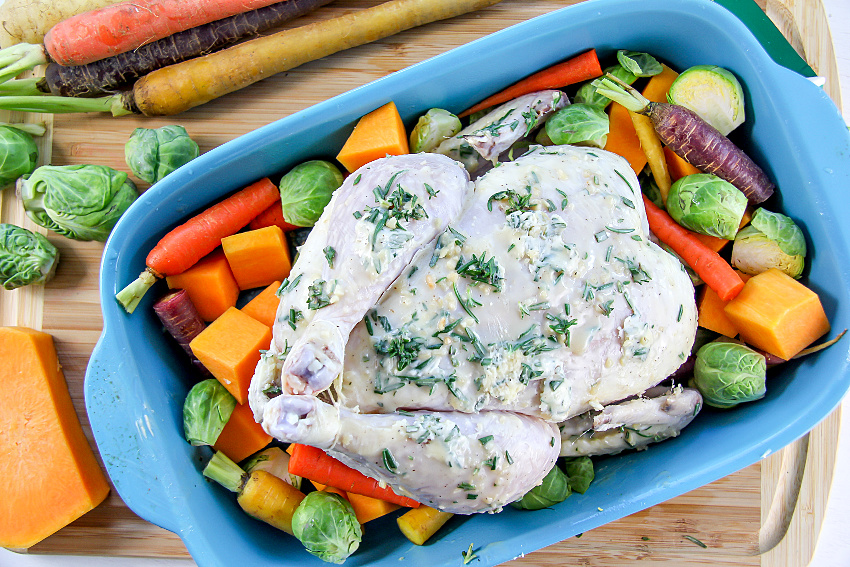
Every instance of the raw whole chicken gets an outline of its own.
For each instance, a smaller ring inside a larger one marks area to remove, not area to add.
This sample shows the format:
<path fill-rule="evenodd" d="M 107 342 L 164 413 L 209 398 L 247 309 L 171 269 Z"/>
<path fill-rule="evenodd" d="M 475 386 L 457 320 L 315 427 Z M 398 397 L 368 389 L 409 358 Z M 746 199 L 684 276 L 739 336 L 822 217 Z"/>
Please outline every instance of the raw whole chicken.
<path fill-rule="evenodd" d="M 561 453 L 562 436 L 557 424 L 647 391 L 673 373 L 689 355 L 697 326 L 693 284 L 678 260 L 651 241 L 637 178 L 625 160 L 603 150 L 570 146 L 534 147 L 519 159 L 498 164 L 473 182 L 461 163 L 438 153 L 387 157 L 368 164 L 345 179 L 308 238 L 282 288 L 272 346 L 258 364 L 249 392 L 255 418 L 277 440 L 317 445 L 339 460 L 423 503 L 454 513 L 492 512 L 517 499 L 541 481 Z"/>

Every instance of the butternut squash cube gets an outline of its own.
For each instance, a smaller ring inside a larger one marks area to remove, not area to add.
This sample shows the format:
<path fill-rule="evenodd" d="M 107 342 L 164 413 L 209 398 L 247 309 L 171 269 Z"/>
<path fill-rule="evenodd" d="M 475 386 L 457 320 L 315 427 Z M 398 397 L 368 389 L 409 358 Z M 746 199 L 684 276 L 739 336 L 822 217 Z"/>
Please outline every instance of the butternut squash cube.
<path fill-rule="evenodd" d="M 0 465 L 3 471 L 0 487 L 0 546 L 15 549 L 29 548 L 94 508 L 106 498 L 110 487 L 86 438 L 74 408 L 55 349 L 52 335 L 24 327 L 0 327 L 0 456 Z"/>
<path fill-rule="evenodd" d="M 256 422 L 249 404 L 237 404 L 215 443 L 213 446 L 215 450 L 220 451 L 232 460 L 237 463 L 268 446 L 272 439 L 271 435 L 267 434 L 260 424 Z"/>
<path fill-rule="evenodd" d="M 184 289 L 203 320 L 207 322 L 213 321 L 229 308 L 235 306 L 240 291 L 223 251 L 218 248 L 185 271 L 179 274 L 167 277 L 166 281 L 169 288 L 174 289 Z"/>
<path fill-rule="evenodd" d="M 704 328 L 715 332 L 730 338 L 734 338 L 738 333 L 738 329 L 727 316 L 723 308 L 730 302 L 721 300 L 716 292 L 706 285 L 703 285 L 698 297 L 698 325 Z M 744 282 L 748 281 L 752 276 L 738 271 L 738 274 Z"/>
<path fill-rule="evenodd" d="M 740 339 L 749 344 L 787 361 L 830 330 L 830 325 L 819 298 L 816 293 L 778 269 L 773 268 L 749 279 L 740 293 L 723 310 L 739 332 Z"/>
<path fill-rule="evenodd" d="M 268 349 L 272 340 L 271 328 L 232 306 L 208 326 L 190 342 L 190 347 L 195 355 L 212 374 L 236 399 L 239 404 L 246 404 L 248 395 L 248 386 L 261 355 L 260 351 Z"/>
<path fill-rule="evenodd" d="M 363 524 L 388 514 L 400 508 L 400 505 L 368 496 L 352 493 L 345 495 L 351 504 L 359 523 Z"/>
<path fill-rule="evenodd" d="M 365 164 L 388 155 L 401 155 L 409 153 L 409 146 L 408 137 L 402 120 L 395 104 L 391 101 L 361 118 L 337 156 L 337 160 L 351 173 Z"/>
<path fill-rule="evenodd" d="M 289 275 L 291 267 L 288 244 L 280 227 L 274 225 L 238 233 L 222 239 L 222 247 L 230 267 L 240 289 L 244 290 L 267 286 L 276 281 L 281 281 Z"/>
<path fill-rule="evenodd" d="M 277 291 L 280 287 L 283 281 L 274 281 L 250 301 L 242 307 L 242 311 L 247 314 L 270 327 L 273 327 L 277 311 L 280 301 Z"/>

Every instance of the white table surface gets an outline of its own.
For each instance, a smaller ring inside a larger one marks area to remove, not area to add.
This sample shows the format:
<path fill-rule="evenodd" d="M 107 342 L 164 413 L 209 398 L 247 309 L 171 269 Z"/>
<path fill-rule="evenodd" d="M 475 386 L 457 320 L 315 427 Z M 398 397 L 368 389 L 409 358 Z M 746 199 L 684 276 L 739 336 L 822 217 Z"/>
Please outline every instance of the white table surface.
<path fill-rule="evenodd" d="M 821 534 L 810 567 L 850 567 L 850 490 L 845 482 L 850 476 L 850 404 L 850 399 L 845 399 L 842 407 L 841 434 L 839 438 L 836 468 L 828 505 Z M 189 560 L 179 559 L 123 558 L 51 555 L 22 555 L 0 548 L 0 567 L 186 567 L 192 564 Z M 850 0 L 822 0 L 827 12 L 843 89 L 843 114 L 850 124 Z"/>

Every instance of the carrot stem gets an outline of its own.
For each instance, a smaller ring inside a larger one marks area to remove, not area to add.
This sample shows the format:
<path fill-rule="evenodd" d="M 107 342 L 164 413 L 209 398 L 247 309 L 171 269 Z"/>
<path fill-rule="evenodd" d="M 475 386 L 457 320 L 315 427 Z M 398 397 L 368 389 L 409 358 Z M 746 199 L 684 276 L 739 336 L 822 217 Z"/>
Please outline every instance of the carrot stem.
<path fill-rule="evenodd" d="M 744 282 L 729 264 L 716 252 L 706 246 L 691 232 L 677 224 L 667 213 L 655 205 L 644 194 L 643 198 L 650 228 L 655 235 L 677 253 L 723 301 L 731 301 L 741 290 L 744 286 Z"/>
<path fill-rule="evenodd" d="M 23 72 L 34 68 L 39 65 L 48 63 L 49 60 L 42 46 L 33 44 L 21 43 L 0 50 L 0 83 L 7 81 L 15 77 Z"/>
<path fill-rule="evenodd" d="M 98 98 L 87 98 L 89 99 L 43 95 L 35 96 L 0 96 L 0 110 L 43 113 L 109 112 L 114 116 L 120 116 L 134 113 L 126 106 L 124 97 L 120 94 Z"/>
<path fill-rule="evenodd" d="M 590 50 L 568 60 L 549 67 L 531 75 L 503 90 L 487 98 L 459 114 L 460 118 L 485 109 L 511 100 L 520 96 L 541 90 L 559 88 L 601 76 L 602 72 L 595 48 Z"/>

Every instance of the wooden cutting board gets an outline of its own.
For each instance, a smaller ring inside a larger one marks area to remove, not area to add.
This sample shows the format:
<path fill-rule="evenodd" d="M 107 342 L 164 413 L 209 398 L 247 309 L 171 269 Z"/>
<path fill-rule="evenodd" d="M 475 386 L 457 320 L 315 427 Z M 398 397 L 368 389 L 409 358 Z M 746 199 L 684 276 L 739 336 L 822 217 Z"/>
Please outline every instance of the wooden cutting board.
<path fill-rule="evenodd" d="M 837 411 L 806 436 L 781 451 L 737 473 L 669 501 L 513 561 L 517 565 L 630 566 L 652 561 L 673 565 L 761 565 L 774 567 L 807 565 L 814 551 L 832 478 L 839 420 Z M 101 164 L 128 171 L 123 159 L 123 146 L 133 129 L 176 123 L 185 126 L 204 151 L 320 101 L 510 25 L 577 2 L 573 0 L 506 0 L 488 9 L 393 36 L 385 40 L 346 51 L 274 77 L 176 117 L 159 119 L 89 115 L 46 116 L 19 114 L 10 117 L 15 121 L 45 122 L 49 131 L 40 141 L 43 162 L 58 165 L 85 163 Z M 83 379 L 88 359 L 101 331 L 98 283 L 102 244 L 76 242 L 50 233 L 49 238 L 60 250 L 61 260 L 55 279 L 45 287 L 32 286 L 14 291 L 0 290 L 0 325 L 26 325 L 53 334 L 75 406 L 91 442 L 91 436 L 83 400 Z M 101 506 L 29 550 L 33 553 L 179 558 L 189 556 L 178 536 L 144 521 L 129 510 L 114 491 Z M 760 5 L 819 75 L 827 77 L 827 90 L 840 107 L 837 72 L 824 11 L 818 0 L 761 0 Z M 27 220 L 12 190 L 0 192 L 0 220 L 47 233 Z M 377 0 L 339 0 L 296 24 L 372 5 Z M 704 542 L 705 549 L 685 536 Z M 141 189 L 147 185 L 136 179 Z"/>

